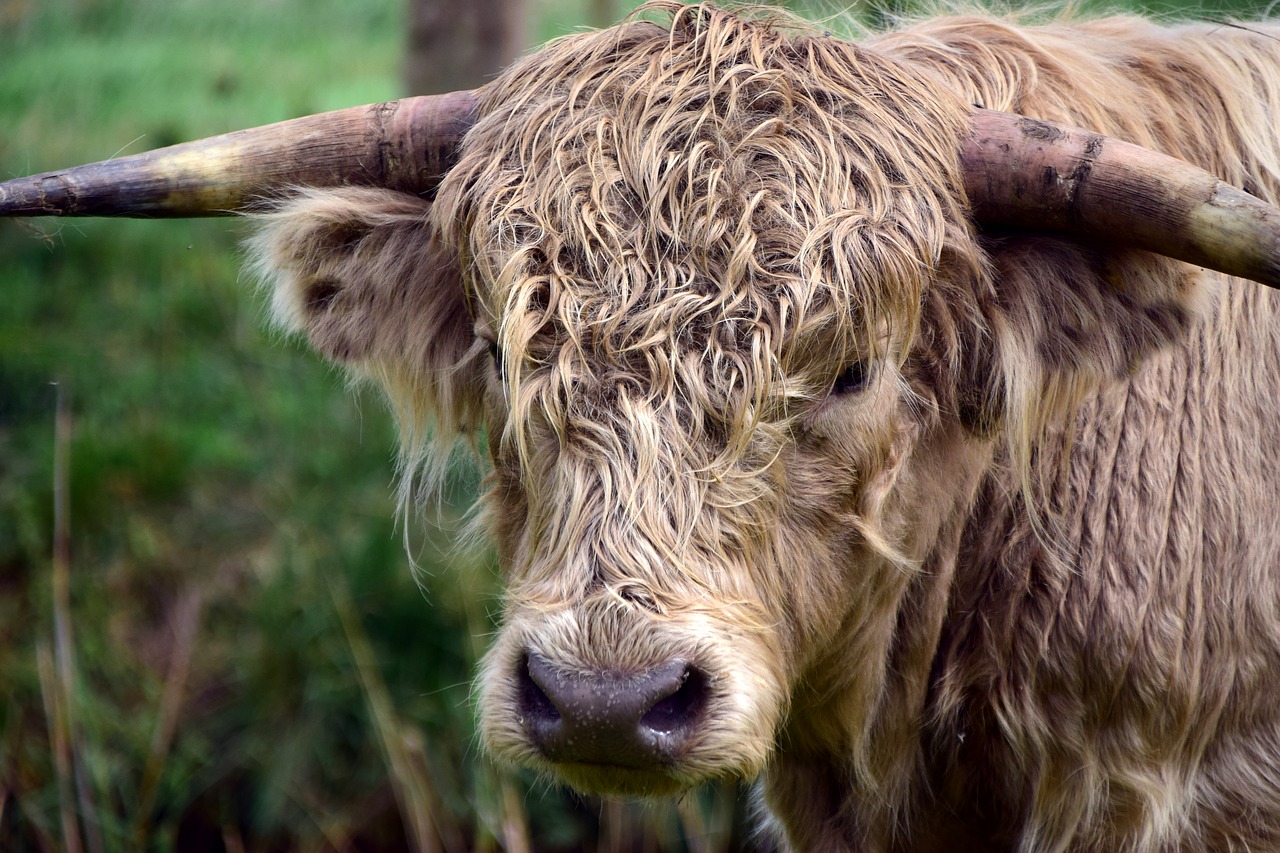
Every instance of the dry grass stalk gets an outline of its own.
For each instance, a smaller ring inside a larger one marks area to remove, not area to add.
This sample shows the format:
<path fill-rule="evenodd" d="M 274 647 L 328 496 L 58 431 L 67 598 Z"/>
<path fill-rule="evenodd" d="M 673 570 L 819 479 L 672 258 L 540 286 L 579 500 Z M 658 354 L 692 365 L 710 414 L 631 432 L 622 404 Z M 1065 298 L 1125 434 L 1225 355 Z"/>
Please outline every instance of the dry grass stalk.
<path fill-rule="evenodd" d="M 103 853 L 103 843 L 83 761 L 84 751 L 74 716 L 74 685 L 77 678 L 70 609 L 70 546 L 69 473 L 72 420 L 65 387 L 60 382 L 56 387 L 56 400 L 53 485 L 54 507 L 54 523 L 52 549 L 52 590 L 54 617 L 56 670 L 56 721 L 60 728 L 58 735 L 65 753 L 57 757 L 60 774 L 64 763 L 70 770 L 89 853 Z M 66 814 L 70 798 L 63 800 L 64 836 L 67 832 L 69 816 L 74 828 L 75 816 Z"/>
<path fill-rule="evenodd" d="M 159 783 L 177 724 L 204 607 L 204 595 L 197 587 L 188 590 L 175 609 L 173 618 L 174 648 L 147 760 L 139 788 L 139 806 L 135 819 L 133 836 L 139 848 L 144 846 L 149 829 Z"/>
<path fill-rule="evenodd" d="M 222 829 L 222 839 L 227 853 L 246 853 L 246 847 L 242 836 L 238 827 L 233 824 L 225 824 Z"/>
<path fill-rule="evenodd" d="M 507 853 L 529 853 L 532 849 L 527 818 L 523 805 L 520 792 L 509 775 L 503 774 L 501 778 L 502 808 L 503 820 L 502 827 L 504 845 Z"/>
<path fill-rule="evenodd" d="M 83 846 L 75 816 L 73 804 L 71 758 L 64 711 L 58 690 L 53 659 L 46 643 L 42 642 L 37 645 L 37 665 L 53 752 L 54 766 L 59 797 L 59 808 L 63 839 L 63 849 L 68 853 L 81 853 Z"/>
<path fill-rule="evenodd" d="M 691 792 L 677 801 L 676 806 L 680 821 L 680 825 L 690 853 L 711 853 L 713 848 L 712 839 L 696 792 Z"/>
<path fill-rule="evenodd" d="M 441 826 L 443 810 L 425 771 L 425 763 L 414 761 L 407 746 L 406 729 L 397 718 L 388 689 L 381 677 L 373 649 L 355 611 L 345 584 L 341 579 L 330 575 L 327 579 L 331 597 L 352 654 L 378 738 L 389 767 L 392 785 L 410 847 L 418 853 L 442 853 L 440 837 L 452 837 L 453 832 L 438 832 L 437 827 Z"/>

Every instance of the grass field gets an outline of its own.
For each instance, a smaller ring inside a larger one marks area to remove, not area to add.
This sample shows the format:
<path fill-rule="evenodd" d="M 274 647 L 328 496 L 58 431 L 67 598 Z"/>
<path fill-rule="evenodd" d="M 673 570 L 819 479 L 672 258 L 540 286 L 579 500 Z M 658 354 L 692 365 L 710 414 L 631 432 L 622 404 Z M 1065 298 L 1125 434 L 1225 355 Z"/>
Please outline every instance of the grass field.
<path fill-rule="evenodd" d="M 498 610 L 496 571 L 489 554 L 456 552 L 451 538 L 475 485 L 461 473 L 431 525 L 396 522 L 392 426 L 373 393 L 352 389 L 300 346 L 264 328 L 262 299 L 237 271 L 243 226 L 231 220 L 0 222 L 0 850 L 519 850 L 726 850 L 744 846 L 745 791 L 727 783 L 672 805 L 638 806 L 581 799 L 489 765 L 475 743 L 469 682 Z M 129 153 L 292 116 L 398 96 L 403 0 L 0 0 L 0 175 L 8 177 Z M 562 33 L 586 12 L 570 5 L 537 7 L 537 38 Z M 1251 15 L 1249 8 L 1215 6 L 1204 13 Z M 405 538 L 423 573 L 409 572 Z"/>

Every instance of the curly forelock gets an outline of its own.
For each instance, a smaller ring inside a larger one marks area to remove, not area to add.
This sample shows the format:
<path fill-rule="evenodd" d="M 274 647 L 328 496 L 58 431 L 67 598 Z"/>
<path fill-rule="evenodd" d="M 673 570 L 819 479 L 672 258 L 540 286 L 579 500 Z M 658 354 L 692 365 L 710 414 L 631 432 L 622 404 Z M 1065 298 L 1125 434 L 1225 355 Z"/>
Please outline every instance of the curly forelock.
<path fill-rule="evenodd" d="M 467 138 L 461 160 L 443 185 L 433 215 L 446 240 L 459 246 L 477 311 L 497 338 L 510 408 L 505 439 L 530 471 L 538 469 L 536 444 L 555 441 L 559 467 L 576 458 L 608 472 L 548 473 L 548 477 L 599 478 L 625 499 L 640 481 L 660 490 L 652 469 L 693 472 L 693 494 L 661 495 L 666 519 L 687 539 L 703 504 L 741 507 L 762 496 L 758 473 L 768 466 L 788 427 L 851 361 L 873 355 L 903 358 L 917 327 L 923 290 L 935 271 L 957 211 L 955 149 L 965 105 L 921 103 L 931 88 L 883 59 L 789 19 L 659 1 L 640 10 L 666 23 L 637 19 L 613 30 L 565 38 L 517 64 L 482 92 L 479 121 Z"/>

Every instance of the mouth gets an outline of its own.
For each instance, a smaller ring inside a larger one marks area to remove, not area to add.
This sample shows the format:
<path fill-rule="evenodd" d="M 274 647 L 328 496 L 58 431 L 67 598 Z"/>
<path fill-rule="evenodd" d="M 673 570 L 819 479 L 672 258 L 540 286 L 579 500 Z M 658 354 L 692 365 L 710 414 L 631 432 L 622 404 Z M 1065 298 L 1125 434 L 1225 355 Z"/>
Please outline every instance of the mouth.
<path fill-rule="evenodd" d="M 675 795 L 697 785 L 702 780 L 689 780 L 662 770 L 644 769 L 615 765 L 591 763 L 573 762 L 552 764 L 554 774 L 560 781 L 577 790 L 601 795 L 634 798 L 655 798 Z"/>

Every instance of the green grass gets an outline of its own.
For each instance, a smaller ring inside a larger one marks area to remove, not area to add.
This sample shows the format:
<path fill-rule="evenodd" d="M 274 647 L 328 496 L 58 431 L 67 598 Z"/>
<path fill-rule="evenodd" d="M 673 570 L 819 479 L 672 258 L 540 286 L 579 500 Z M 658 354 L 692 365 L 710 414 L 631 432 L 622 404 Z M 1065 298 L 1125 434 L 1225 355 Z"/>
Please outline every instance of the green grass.
<path fill-rule="evenodd" d="M 705 823 L 709 836 L 689 849 L 722 849 L 741 843 L 742 794 L 728 785 L 674 807 L 588 802 L 489 766 L 475 741 L 468 685 L 498 607 L 496 572 L 487 554 L 453 554 L 449 532 L 410 522 L 411 549 L 424 567 L 421 590 L 410 572 L 392 498 L 394 431 L 374 395 L 355 391 L 297 344 L 264 330 L 262 300 L 239 274 L 239 223 L 217 222 L 0 222 L 0 850 L 65 850 L 68 832 L 103 850 L 237 850 L 402 849 L 411 838 L 480 850 L 511 842 L 504 827 L 524 827 L 537 850 L 611 849 L 619 838 L 635 849 L 682 849 L 682 837 Z M 0 0 L 0 176 L 16 176 L 399 94 L 402 0 Z M 61 384 L 74 416 L 69 441 L 69 646 L 55 641 L 53 572 L 55 381 Z M 539 39 L 570 31 L 585 13 L 575 5 L 540 6 Z M 471 487 L 463 481 L 441 511 L 446 529 L 467 507 Z M 1208 13 L 1249 15 L 1249 8 L 1213 6 Z M 60 770 L 57 730 L 69 736 Z M 1166 14 L 1186 7 L 1147 5 Z"/>

